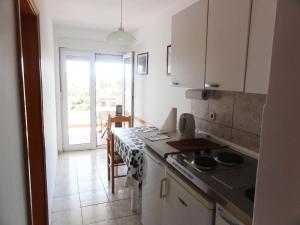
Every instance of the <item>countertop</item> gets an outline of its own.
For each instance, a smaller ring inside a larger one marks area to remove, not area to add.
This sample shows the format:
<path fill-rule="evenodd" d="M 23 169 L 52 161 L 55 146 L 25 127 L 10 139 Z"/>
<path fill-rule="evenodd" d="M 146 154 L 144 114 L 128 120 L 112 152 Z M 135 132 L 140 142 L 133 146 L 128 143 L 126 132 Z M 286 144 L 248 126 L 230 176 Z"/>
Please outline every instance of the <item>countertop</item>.
<path fill-rule="evenodd" d="M 166 140 L 156 141 L 155 142 L 145 139 L 155 133 L 150 132 L 148 133 L 139 133 L 138 135 L 145 143 L 149 148 L 146 148 L 146 154 L 155 154 L 164 164 L 181 178 L 195 189 L 199 189 L 210 197 L 227 210 L 242 222 L 246 225 L 252 225 L 253 209 L 253 202 L 247 199 L 244 193 L 246 189 L 254 185 L 256 177 L 257 160 L 248 157 L 251 162 L 251 167 L 247 167 L 247 171 L 242 169 L 238 171 L 238 176 L 245 176 L 249 177 L 249 182 L 252 185 L 235 189 L 230 189 L 212 177 L 212 174 L 202 174 L 198 176 L 203 182 L 200 188 L 197 187 L 193 184 L 176 170 L 172 166 L 166 162 L 166 156 L 170 153 L 179 151 L 165 143 L 168 141 L 178 140 L 178 136 L 176 133 L 168 134 L 171 138 Z M 225 175 L 230 176 L 230 173 Z M 236 171 L 234 175 L 236 176 Z"/>

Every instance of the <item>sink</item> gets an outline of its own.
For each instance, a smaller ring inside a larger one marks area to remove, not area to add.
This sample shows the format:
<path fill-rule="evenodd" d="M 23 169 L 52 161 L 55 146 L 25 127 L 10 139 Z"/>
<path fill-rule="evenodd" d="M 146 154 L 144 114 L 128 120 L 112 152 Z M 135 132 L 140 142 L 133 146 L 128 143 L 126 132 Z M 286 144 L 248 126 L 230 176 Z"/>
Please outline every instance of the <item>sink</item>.
<path fill-rule="evenodd" d="M 245 194 L 245 195 L 250 201 L 254 202 L 255 191 L 255 187 L 250 187 L 252 188 L 247 189 L 244 194 Z"/>

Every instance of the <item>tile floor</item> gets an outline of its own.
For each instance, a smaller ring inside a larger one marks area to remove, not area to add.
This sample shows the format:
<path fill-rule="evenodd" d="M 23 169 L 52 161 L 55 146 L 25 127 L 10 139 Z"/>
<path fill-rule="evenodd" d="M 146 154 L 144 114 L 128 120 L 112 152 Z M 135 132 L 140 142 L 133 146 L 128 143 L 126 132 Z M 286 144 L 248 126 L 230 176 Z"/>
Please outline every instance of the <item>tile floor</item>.
<path fill-rule="evenodd" d="M 124 182 L 125 178 L 120 178 L 116 179 L 116 190 L 115 194 L 111 194 L 111 186 L 107 179 L 106 149 L 100 149 L 98 150 L 70 152 L 59 155 L 57 168 L 56 183 L 52 209 L 52 225 L 141 225 L 141 211 L 133 212 L 130 209 L 130 190 L 124 187 Z M 125 172 L 127 168 L 120 168 L 120 174 Z"/>

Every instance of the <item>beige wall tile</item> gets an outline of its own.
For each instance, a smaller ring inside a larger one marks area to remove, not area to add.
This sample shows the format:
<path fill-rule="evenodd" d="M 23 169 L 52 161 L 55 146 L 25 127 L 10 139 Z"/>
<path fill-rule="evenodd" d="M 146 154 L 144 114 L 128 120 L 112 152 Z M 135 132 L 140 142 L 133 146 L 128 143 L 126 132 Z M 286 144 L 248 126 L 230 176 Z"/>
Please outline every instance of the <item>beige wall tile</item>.
<path fill-rule="evenodd" d="M 230 127 L 232 126 L 233 113 L 234 97 L 234 93 L 232 92 L 212 92 L 211 97 L 209 101 L 209 112 L 213 112 L 216 113 L 216 120 L 213 121 L 217 123 Z"/>
<path fill-rule="evenodd" d="M 256 152 L 259 152 L 260 137 L 257 135 L 247 132 L 239 130 L 233 129 L 232 130 L 232 135 L 231 140 L 232 142 L 247 148 Z"/>
<path fill-rule="evenodd" d="M 209 105 L 209 101 L 201 100 L 192 100 L 191 108 L 191 112 L 194 116 L 199 118 L 201 119 L 208 120 L 208 113 Z"/>
<path fill-rule="evenodd" d="M 253 94 L 246 94 L 236 93 L 235 98 L 233 124 L 233 128 L 253 133 L 259 135 L 260 135 L 262 121 L 262 117 L 263 109 L 266 99 L 265 95 Z"/>
<path fill-rule="evenodd" d="M 230 140 L 231 136 L 231 128 L 220 124 L 208 122 L 208 125 L 207 132 L 214 135 L 227 140 Z"/>

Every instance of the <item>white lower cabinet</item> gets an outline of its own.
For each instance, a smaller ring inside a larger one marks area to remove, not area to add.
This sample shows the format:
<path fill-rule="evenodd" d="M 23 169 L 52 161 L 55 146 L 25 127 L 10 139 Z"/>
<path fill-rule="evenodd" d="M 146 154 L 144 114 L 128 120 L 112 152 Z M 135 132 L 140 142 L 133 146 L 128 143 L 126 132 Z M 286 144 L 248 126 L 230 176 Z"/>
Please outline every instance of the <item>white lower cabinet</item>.
<path fill-rule="evenodd" d="M 244 225 L 244 224 L 234 217 L 228 212 L 223 208 L 221 206 L 217 205 L 216 214 L 216 220 L 215 225 Z"/>
<path fill-rule="evenodd" d="M 161 163 L 153 157 L 152 157 L 144 153 L 144 178 L 143 182 L 142 201 L 142 225 L 162 225 L 163 211 L 163 198 L 160 197 L 161 191 L 161 183 L 165 177 L 165 169 Z"/>
<path fill-rule="evenodd" d="M 188 185 L 172 172 L 165 168 L 161 161 L 155 157 L 149 156 L 148 154 L 144 154 L 144 175 L 142 197 L 142 224 L 145 225 L 214 225 L 215 209 L 215 203 L 208 199 L 206 195 L 196 191 Z"/>
<path fill-rule="evenodd" d="M 214 221 L 215 206 L 206 196 L 197 192 L 191 188 L 175 175 L 172 173 L 167 171 L 167 190 L 163 205 L 163 225 L 213 225 Z"/>

